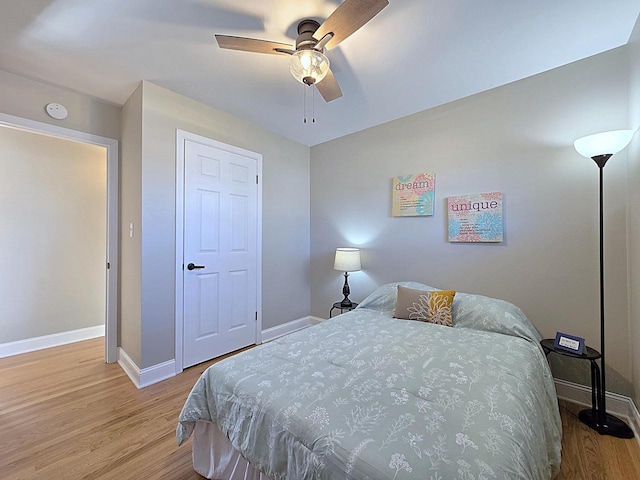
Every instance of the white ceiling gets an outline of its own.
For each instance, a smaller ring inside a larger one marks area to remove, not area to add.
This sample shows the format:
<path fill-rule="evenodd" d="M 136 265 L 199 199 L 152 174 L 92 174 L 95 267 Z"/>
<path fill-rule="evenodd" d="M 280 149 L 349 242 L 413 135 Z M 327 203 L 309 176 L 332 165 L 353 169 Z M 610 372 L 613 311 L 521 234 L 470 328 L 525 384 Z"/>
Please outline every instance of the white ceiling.
<path fill-rule="evenodd" d="M 315 94 L 315 123 L 311 123 L 311 96 L 307 97 L 309 123 L 303 124 L 303 87 L 288 72 L 288 57 L 218 49 L 214 33 L 294 43 L 296 22 L 305 17 L 324 19 L 340 4 L 340 0 L 9 0 L 2 0 L 0 7 L 0 69 L 51 83 L 122 105 L 141 80 L 145 79 L 310 146 L 523 78 L 626 44 L 640 12 L 639 0 L 394 0 L 374 19 L 327 54 L 344 96 L 328 104 Z"/>

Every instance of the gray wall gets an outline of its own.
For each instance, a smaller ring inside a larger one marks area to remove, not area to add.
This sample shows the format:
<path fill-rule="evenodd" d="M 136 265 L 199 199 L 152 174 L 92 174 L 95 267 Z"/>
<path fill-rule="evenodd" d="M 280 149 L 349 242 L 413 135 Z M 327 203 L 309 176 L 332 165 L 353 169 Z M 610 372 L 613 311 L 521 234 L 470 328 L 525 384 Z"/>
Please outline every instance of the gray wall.
<path fill-rule="evenodd" d="M 121 111 L 120 107 L 62 88 L 29 79 L 0 70 L 0 112 L 28 119 L 51 124 L 116 140 L 120 140 L 120 123 Z M 51 102 L 59 103 L 65 106 L 70 114 L 66 120 L 54 120 L 45 113 L 45 106 Z"/>
<path fill-rule="evenodd" d="M 119 345 L 137 365 L 140 365 L 142 340 L 141 323 L 142 248 L 140 230 L 142 223 L 142 128 L 142 84 L 140 84 L 122 108 L 122 134 L 119 188 L 120 221 L 119 308 Z M 134 223 L 134 236 L 129 236 L 129 223 Z"/>
<path fill-rule="evenodd" d="M 0 243 L 0 343 L 10 342 L 101 325 L 105 325 L 106 261 L 106 148 L 59 139 L 6 127 L 0 127 L 0 218 L 2 222 Z"/>
<path fill-rule="evenodd" d="M 628 189 L 629 239 L 630 321 L 632 331 L 631 342 L 631 357 L 633 373 L 634 399 L 637 406 L 640 401 L 640 207 L 640 134 L 636 134 L 628 150 L 629 160 L 627 181 Z M 638 19 L 628 47 L 630 71 L 629 110 L 629 128 L 638 129 L 640 125 L 640 21 Z"/>
<path fill-rule="evenodd" d="M 332 269 L 335 247 L 356 246 L 362 248 L 363 271 L 351 274 L 352 300 L 359 301 L 381 283 L 403 280 L 418 281 L 437 287 L 503 298 L 520 306 L 546 338 L 560 331 L 584 337 L 589 345 L 599 346 L 597 166 L 574 151 L 573 140 L 584 135 L 626 127 L 628 120 L 628 51 L 622 48 L 311 148 L 311 315 L 326 317 L 331 304 L 341 298 L 341 274 Z M 631 378 L 627 289 L 626 152 L 611 159 L 605 174 L 608 343 L 609 389 L 629 394 Z M 500 244 L 453 244 L 447 242 L 446 197 L 492 191 L 504 192 L 505 241 Z M 391 218 L 391 178 L 421 172 L 436 172 L 436 207 L 434 217 Z M 583 381 L 582 365 L 555 366 L 556 376 Z"/>
<path fill-rule="evenodd" d="M 134 162 L 136 173 L 140 162 L 141 183 L 133 182 L 122 186 L 122 225 L 127 227 L 122 233 L 123 256 L 130 254 L 135 258 L 136 246 L 127 247 L 128 225 L 137 214 L 136 207 L 131 208 L 131 218 L 127 218 L 126 210 L 140 198 L 141 216 L 138 232 L 141 249 L 130 266 L 124 263 L 121 267 L 124 290 L 124 277 L 130 274 L 134 280 L 141 261 L 141 311 L 137 319 L 134 301 L 126 309 L 123 302 L 122 325 L 133 331 L 138 327 L 141 332 L 140 359 L 135 351 L 130 355 L 141 369 L 173 359 L 175 346 L 175 210 L 176 130 L 180 129 L 255 152 L 263 155 L 263 274 L 262 309 L 263 329 L 308 316 L 310 302 L 309 269 L 309 148 L 274 134 L 255 125 L 182 96 L 148 82 L 142 82 L 141 100 L 134 94 L 123 110 L 123 125 L 132 125 L 141 120 L 141 156 L 136 159 L 136 148 L 123 156 L 123 162 Z"/>

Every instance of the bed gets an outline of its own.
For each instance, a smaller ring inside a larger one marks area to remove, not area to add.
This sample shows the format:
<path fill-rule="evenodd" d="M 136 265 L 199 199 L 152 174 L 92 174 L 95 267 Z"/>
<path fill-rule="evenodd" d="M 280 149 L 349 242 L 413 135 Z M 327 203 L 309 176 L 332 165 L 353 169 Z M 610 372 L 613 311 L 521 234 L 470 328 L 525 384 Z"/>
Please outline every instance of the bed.
<path fill-rule="evenodd" d="M 451 308 L 453 328 L 431 323 L 393 318 L 397 297 L 397 282 L 379 287 L 354 310 L 228 358 L 209 367 L 196 382 L 180 414 L 177 430 L 178 445 L 194 434 L 193 453 L 194 469 L 205 477 L 226 480 L 378 479 L 475 480 L 504 479 L 548 480 L 558 474 L 560 463 L 561 424 L 552 376 L 539 342 L 541 337 L 520 309 L 505 301 L 457 292 Z M 413 282 L 400 282 L 402 286 L 429 292 L 437 289 Z"/>

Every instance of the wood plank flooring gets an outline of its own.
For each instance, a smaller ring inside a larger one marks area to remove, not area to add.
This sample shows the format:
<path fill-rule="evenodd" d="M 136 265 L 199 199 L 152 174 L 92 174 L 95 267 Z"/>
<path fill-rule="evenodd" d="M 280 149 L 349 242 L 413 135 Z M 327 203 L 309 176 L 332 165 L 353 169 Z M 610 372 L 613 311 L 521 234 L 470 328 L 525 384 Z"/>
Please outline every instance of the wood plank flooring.
<path fill-rule="evenodd" d="M 561 480 L 640 480 L 640 448 L 637 439 L 621 439 L 599 434 L 579 421 L 577 415 L 584 407 L 561 401 L 560 407 L 563 429 L 561 473 L 556 479 Z"/>
<path fill-rule="evenodd" d="M 181 480 L 202 479 L 191 468 L 191 440 L 181 447 L 176 447 L 175 432 L 178 415 L 189 392 L 198 377 L 212 362 L 198 365 L 173 378 L 138 391 L 118 365 L 104 363 L 103 339 L 95 339 L 56 348 L 0 359 L 0 478 L 4 480 L 33 479 L 73 480 L 78 479 L 154 479 Z M 561 411 L 564 431 L 562 471 L 557 480 L 640 480 L 640 448 L 636 440 L 623 440 L 599 435 L 578 421 L 576 414 L 580 407 L 562 402 Z"/>

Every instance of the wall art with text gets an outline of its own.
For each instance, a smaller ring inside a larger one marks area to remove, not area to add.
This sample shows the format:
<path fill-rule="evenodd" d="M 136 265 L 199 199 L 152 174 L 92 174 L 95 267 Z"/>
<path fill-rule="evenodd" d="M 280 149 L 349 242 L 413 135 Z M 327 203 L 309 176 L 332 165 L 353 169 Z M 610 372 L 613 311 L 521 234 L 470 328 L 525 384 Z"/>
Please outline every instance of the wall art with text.
<path fill-rule="evenodd" d="M 392 187 L 392 216 L 431 216 L 434 214 L 435 192 L 435 173 L 420 173 L 404 176 L 400 176 L 393 178 Z"/>
<path fill-rule="evenodd" d="M 449 242 L 468 242 L 472 243 L 483 242 L 490 242 L 495 243 L 503 241 L 503 192 L 486 193 L 449 197 L 447 201 L 448 207 L 448 236 Z"/>

